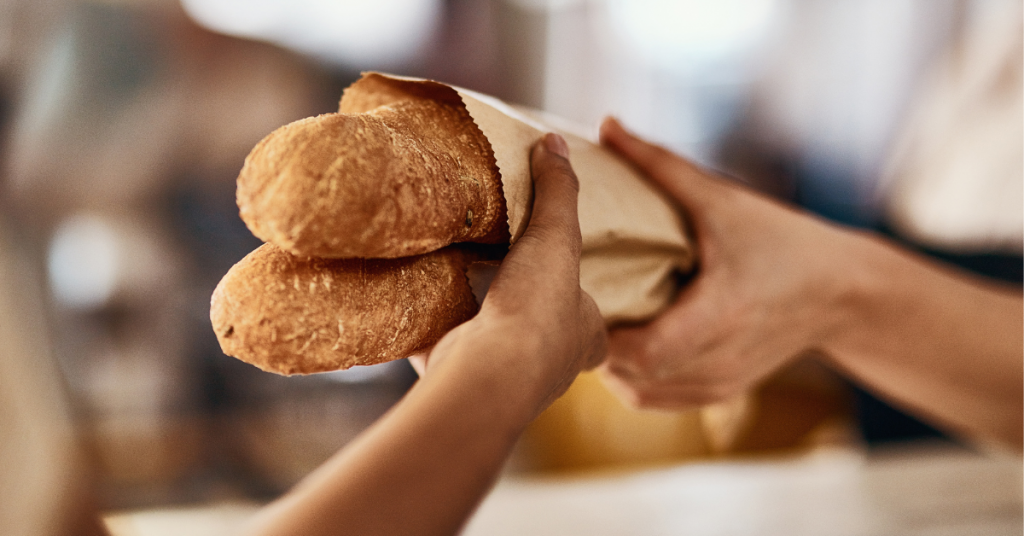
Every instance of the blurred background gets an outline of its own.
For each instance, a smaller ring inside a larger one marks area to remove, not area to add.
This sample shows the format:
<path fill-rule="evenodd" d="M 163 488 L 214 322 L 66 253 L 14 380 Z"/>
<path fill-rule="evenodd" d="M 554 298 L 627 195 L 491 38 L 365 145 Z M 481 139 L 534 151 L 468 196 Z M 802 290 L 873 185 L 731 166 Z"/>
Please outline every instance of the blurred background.
<path fill-rule="evenodd" d="M 99 509 L 115 510 L 238 499 L 262 501 L 281 493 L 384 412 L 416 378 L 405 362 L 300 378 L 276 377 L 222 355 L 208 321 L 209 294 L 230 266 L 259 244 L 238 218 L 233 183 L 251 146 L 275 128 L 302 117 L 336 111 L 341 91 L 365 69 L 432 78 L 557 114 L 592 129 L 610 113 L 644 136 L 754 187 L 846 224 L 877 229 L 913 247 L 987 275 L 1022 282 L 1022 7 L 1010 0 L 335 0 L 0 0 L 0 368 L 1 428 L 35 446 L 22 453 L 3 447 L 7 490 L 30 490 L 36 462 L 57 445 L 78 443 L 81 460 L 63 457 L 61 464 L 88 466 Z M 537 423 L 516 461 L 523 470 L 557 471 L 773 452 L 824 440 L 866 446 L 940 435 L 824 371 L 802 362 L 754 395 L 755 418 L 723 446 L 688 415 L 650 415 L 619 408 L 587 381 Z M 17 401 L 33 397 L 47 401 L 17 418 Z M 600 412 L 601 425 L 577 418 L 580 406 Z M 45 463 L 58 476 L 65 465 Z"/>

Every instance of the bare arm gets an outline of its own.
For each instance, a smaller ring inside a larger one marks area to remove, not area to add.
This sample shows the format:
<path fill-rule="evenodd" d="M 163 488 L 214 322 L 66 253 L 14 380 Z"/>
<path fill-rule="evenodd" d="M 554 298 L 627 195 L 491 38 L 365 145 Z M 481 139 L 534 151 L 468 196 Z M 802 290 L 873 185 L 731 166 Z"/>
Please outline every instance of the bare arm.
<path fill-rule="evenodd" d="M 959 435 L 996 441 L 1022 450 L 1024 367 L 1024 301 L 1019 287 L 994 283 L 961 273 L 886 243 L 879 238 L 862 237 L 860 247 L 851 252 L 847 291 L 837 304 L 847 315 L 840 318 L 827 341 L 827 354 L 836 366 L 883 397 Z"/>
<path fill-rule="evenodd" d="M 259 514 L 246 533 L 263 535 L 390 534 L 456 534 L 491 486 L 520 433 L 533 418 L 563 392 L 582 369 L 595 366 L 605 355 L 605 331 L 594 301 L 579 288 L 580 235 L 576 211 L 577 184 L 568 163 L 564 141 L 549 135 L 532 153 L 536 200 L 529 228 L 503 262 L 478 315 L 445 336 L 429 354 L 423 377 L 397 406 L 293 490 Z"/>
<path fill-rule="evenodd" d="M 1024 302 L 1020 288 L 989 283 L 905 251 L 879 237 L 841 227 L 766 198 L 736 184 L 711 175 L 663 149 L 636 138 L 611 119 L 602 126 L 602 141 L 634 163 L 688 211 L 701 255 L 700 273 L 669 310 L 646 326 L 616 330 L 611 334 L 609 358 L 604 369 L 611 386 L 626 398 L 641 406 L 674 407 L 717 401 L 742 392 L 794 358 L 813 351 L 871 391 L 954 433 L 1000 442 L 1021 450 L 1024 395 Z"/>

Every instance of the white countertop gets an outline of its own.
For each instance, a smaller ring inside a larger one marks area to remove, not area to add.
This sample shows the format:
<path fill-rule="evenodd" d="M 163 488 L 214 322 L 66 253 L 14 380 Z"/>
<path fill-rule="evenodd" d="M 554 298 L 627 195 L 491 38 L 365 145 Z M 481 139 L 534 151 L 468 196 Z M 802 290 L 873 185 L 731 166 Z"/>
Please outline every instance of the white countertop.
<path fill-rule="evenodd" d="M 696 463 L 647 470 L 572 477 L 507 477 L 501 480 L 466 528 L 465 536 L 677 535 L 842 536 L 959 536 L 1024 535 L 1024 484 L 1021 458 L 977 454 L 957 447 L 920 445 L 879 451 L 867 455 L 853 448 L 826 448 L 793 457 Z M 256 509 L 255 505 L 227 504 L 207 507 L 144 511 L 107 516 L 108 525 L 115 536 L 226 535 Z"/>

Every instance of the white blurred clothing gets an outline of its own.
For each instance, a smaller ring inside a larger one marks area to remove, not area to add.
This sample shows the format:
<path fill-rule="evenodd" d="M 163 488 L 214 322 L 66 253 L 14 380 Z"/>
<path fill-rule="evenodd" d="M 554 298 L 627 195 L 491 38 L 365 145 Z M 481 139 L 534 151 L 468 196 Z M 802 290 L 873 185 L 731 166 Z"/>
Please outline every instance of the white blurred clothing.
<path fill-rule="evenodd" d="M 1024 84 L 1021 79 L 1024 68 L 1024 15 L 1020 1 L 975 1 L 968 4 L 961 32 L 939 60 L 936 71 L 915 104 L 883 184 L 889 219 L 900 234 L 929 247 L 960 253 L 998 252 L 1019 254 L 1024 248 Z"/>

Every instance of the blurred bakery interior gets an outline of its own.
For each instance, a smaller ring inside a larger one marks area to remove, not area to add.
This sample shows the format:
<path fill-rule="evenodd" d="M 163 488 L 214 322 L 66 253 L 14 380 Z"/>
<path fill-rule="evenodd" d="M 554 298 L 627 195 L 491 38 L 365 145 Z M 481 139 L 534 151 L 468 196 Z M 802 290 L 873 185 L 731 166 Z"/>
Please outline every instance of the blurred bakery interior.
<path fill-rule="evenodd" d="M 844 224 L 877 230 L 928 254 L 994 278 L 1022 283 L 1022 9 L 1020 0 L 189 0 L 0 0 L 0 396 L 0 496 L 21 496 L 0 507 L 0 532 L 31 535 L 32 519 L 46 520 L 46 504 L 82 503 L 113 514 L 107 526 L 117 534 L 163 534 L 132 529 L 130 512 L 204 508 L 227 504 L 228 520 L 282 493 L 388 409 L 416 379 L 405 361 L 305 377 L 275 377 L 222 354 L 209 324 L 209 296 L 226 270 L 259 244 L 238 217 L 233 183 L 248 151 L 271 130 L 299 118 L 335 111 L 342 90 L 368 70 L 436 79 L 559 115 L 594 132 L 599 119 L 612 113 L 640 134 L 769 194 Z M 780 467 L 798 492 L 800 461 L 823 449 L 847 453 L 829 474 L 867 474 L 883 496 L 904 483 L 947 485 L 959 503 L 892 500 L 916 515 L 884 520 L 887 534 L 972 534 L 1021 534 L 1021 461 L 945 435 L 807 361 L 798 363 L 741 399 L 698 410 L 668 413 L 627 409 L 592 376 L 585 376 L 531 428 L 507 471 L 512 475 L 551 479 L 700 467 L 730 483 L 730 467 L 772 482 L 767 468 Z M 836 524 L 853 511 L 841 493 L 815 497 Z M 712 522 L 687 526 L 688 533 L 776 534 L 756 523 L 745 529 L 721 529 Z M 501 488 L 509 504 L 528 504 L 526 491 Z M 760 498 L 742 494 L 722 500 L 751 505 Z M 983 170 L 987 181 L 966 175 L 965 169 Z M 957 522 L 964 532 L 939 532 Z M 503 519 L 488 502 L 490 520 Z"/>

